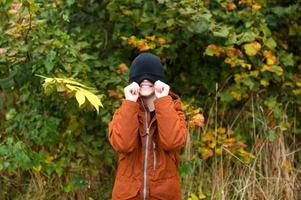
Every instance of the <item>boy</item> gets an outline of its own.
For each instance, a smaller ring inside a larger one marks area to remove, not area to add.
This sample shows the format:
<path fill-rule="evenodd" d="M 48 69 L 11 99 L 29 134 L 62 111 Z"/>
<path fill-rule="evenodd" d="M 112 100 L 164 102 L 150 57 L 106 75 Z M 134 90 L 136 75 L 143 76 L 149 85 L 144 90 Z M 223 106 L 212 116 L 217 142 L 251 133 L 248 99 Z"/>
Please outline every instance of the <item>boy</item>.
<path fill-rule="evenodd" d="M 113 148 L 118 152 L 119 158 L 119 162 L 112 195 L 112 200 L 139 199 L 181 200 L 181 191 L 180 178 L 178 173 L 179 155 L 179 151 L 185 145 L 187 134 L 186 120 L 181 101 L 178 95 L 170 91 L 170 87 L 166 83 L 162 64 L 160 58 L 150 53 L 142 53 L 133 60 L 130 70 L 129 85 L 124 88 L 125 99 L 123 100 L 122 104 L 115 112 L 112 120 L 109 125 L 109 140 Z"/>

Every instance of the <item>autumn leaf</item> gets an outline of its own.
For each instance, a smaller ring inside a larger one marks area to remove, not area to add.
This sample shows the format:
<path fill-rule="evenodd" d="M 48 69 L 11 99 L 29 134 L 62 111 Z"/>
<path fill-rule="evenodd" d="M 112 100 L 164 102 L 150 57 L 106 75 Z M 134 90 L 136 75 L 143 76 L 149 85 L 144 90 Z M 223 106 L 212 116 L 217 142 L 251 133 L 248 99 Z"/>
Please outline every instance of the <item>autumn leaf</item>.
<path fill-rule="evenodd" d="M 167 41 L 163 38 L 158 38 L 158 43 L 161 45 L 163 45 L 167 43 Z"/>
<path fill-rule="evenodd" d="M 11 9 L 9 11 L 10 14 L 14 14 L 18 12 L 22 5 L 22 3 L 14 3 L 11 5 Z"/>
<path fill-rule="evenodd" d="M 202 159 L 205 160 L 206 160 L 213 155 L 213 151 L 211 149 L 207 148 L 202 148 L 201 153 Z"/>
<path fill-rule="evenodd" d="M 218 157 L 219 156 L 222 154 L 222 148 L 215 148 L 215 153 Z"/>
<path fill-rule="evenodd" d="M 275 64 L 277 59 L 276 60 L 276 56 L 272 53 L 274 52 L 270 51 L 267 50 L 263 52 L 263 54 L 266 59 L 267 66 L 268 65 L 273 65 Z"/>
<path fill-rule="evenodd" d="M 155 35 L 150 35 L 152 36 L 147 36 L 146 39 L 152 41 L 154 41 L 156 37 Z"/>
<path fill-rule="evenodd" d="M 300 82 L 295 82 L 295 83 L 297 87 L 301 87 L 301 82 L 299 81 Z"/>
<path fill-rule="evenodd" d="M 79 90 L 75 92 L 77 93 L 75 94 L 78 104 L 79 102 L 79 107 L 85 103 L 85 99 L 86 99 L 84 94 Z"/>
<path fill-rule="evenodd" d="M 203 193 L 201 189 L 200 188 L 198 195 L 199 200 L 206 199 L 206 197 L 204 193 Z"/>
<path fill-rule="evenodd" d="M 215 136 L 214 132 L 213 131 L 209 131 L 207 132 L 203 135 L 202 140 L 204 142 L 208 142 L 209 140 L 209 142 L 214 140 Z"/>
<path fill-rule="evenodd" d="M 283 74 L 283 69 L 279 66 L 274 66 L 264 65 L 261 69 L 262 73 L 263 72 L 267 71 L 275 73 L 279 76 L 282 76 Z"/>
<path fill-rule="evenodd" d="M 144 40 L 139 40 L 137 46 L 137 47 L 139 50 L 140 51 L 146 51 L 150 49 L 152 49 L 155 47 L 153 45 L 149 44 Z"/>
<path fill-rule="evenodd" d="M 229 67 L 233 67 L 232 68 L 236 66 L 237 62 L 232 58 L 228 58 L 230 57 L 227 58 L 223 61 L 231 66 Z"/>
<path fill-rule="evenodd" d="M 133 45 L 136 46 L 136 39 L 137 41 L 136 36 L 130 36 L 128 39 L 128 43 L 129 45 Z"/>
<path fill-rule="evenodd" d="M 229 57 L 233 57 L 233 56 L 237 57 L 241 57 L 243 56 L 243 52 L 242 54 L 241 50 L 231 47 L 226 48 L 224 49 L 227 56 Z"/>
<path fill-rule="evenodd" d="M 216 45 L 212 44 L 208 45 L 204 53 L 204 55 L 212 56 L 216 55 L 214 56 L 220 56 L 222 52 L 223 54 L 224 50 L 224 49 Z"/>
<path fill-rule="evenodd" d="M 227 4 L 227 10 L 232 10 L 236 9 L 236 5 L 232 2 L 231 2 Z"/>
<path fill-rule="evenodd" d="M 99 108 L 100 106 L 103 107 L 102 103 L 101 103 L 99 98 L 94 94 L 82 88 L 79 88 L 79 89 L 84 95 L 88 100 L 94 107 L 97 111 L 98 114 L 99 112 Z"/>
<path fill-rule="evenodd" d="M 260 81 L 261 82 L 259 83 L 265 87 L 269 85 L 269 81 L 264 79 L 261 79 Z"/>
<path fill-rule="evenodd" d="M 255 41 L 244 45 L 243 47 L 245 51 L 248 56 L 254 56 L 258 53 L 261 48 L 261 44 Z"/>
<path fill-rule="evenodd" d="M 40 165 L 33 167 L 33 170 L 37 172 L 40 172 L 42 168 L 42 166 Z"/>
<path fill-rule="evenodd" d="M 228 137 L 231 137 L 229 138 L 234 137 L 234 131 L 232 130 L 228 130 L 227 133 Z"/>
<path fill-rule="evenodd" d="M 39 75 L 35 75 L 37 76 L 45 78 L 44 82 L 43 87 L 46 88 L 50 86 L 55 86 L 57 91 L 58 91 L 61 96 L 65 96 L 70 94 L 74 94 L 76 99 L 79 104 L 79 106 L 83 105 L 85 102 L 86 97 L 88 100 L 93 106 L 96 110 L 98 114 L 99 110 L 99 106 L 103 107 L 103 106 L 99 98 L 99 97 L 92 93 L 95 89 L 84 85 L 73 80 L 62 78 L 50 78 Z"/>
<path fill-rule="evenodd" d="M 223 127 L 219 127 L 217 130 L 218 133 L 220 134 L 224 134 L 226 131 L 227 130 Z"/>
<path fill-rule="evenodd" d="M 258 3 L 256 3 L 252 5 L 252 10 L 255 11 L 259 11 L 257 10 L 261 9 L 262 6 Z"/>
<path fill-rule="evenodd" d="M 204 116 L 202 114 L 198 113 L 199 114 L 195 114 L 189 122 L 189 125 L 191 128 L 197 126 L 204 128 L 205 124 L 204 126 L 204 120 L 205 122 Z"/>
<path fill-rule="evenodd" d="M 240 91 L 231 91 L 230 94 L 238 101 L 240 101 L 242 99 L 242 95 Z"/>
<path fill-rule="evenodd" d="M 117 69 L 117 73 L 120 74 L 124 73 L 128 68 L 126 64 L 122 63 L 120 64 L 119 64 Z"/>
<path fill-rule="evenodd" d="M 283 167 L 289 172 L 293 171 L 292 170 L 292 165 L 290 161 L 289 160 L 285 160 L 284 164 L 283 162 Z"/>

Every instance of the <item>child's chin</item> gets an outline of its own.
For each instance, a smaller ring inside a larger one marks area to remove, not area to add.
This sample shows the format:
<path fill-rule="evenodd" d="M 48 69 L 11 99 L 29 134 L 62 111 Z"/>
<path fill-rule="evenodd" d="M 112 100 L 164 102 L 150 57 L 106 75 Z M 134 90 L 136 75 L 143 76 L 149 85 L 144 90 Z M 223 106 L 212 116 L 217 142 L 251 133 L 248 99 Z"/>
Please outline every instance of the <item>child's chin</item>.
<path fill-rule="evenodd" d="M 150 91 L 152 92 L 140 92 L 140 96 L 146 97 L 150 96 L 154 94 L 154 91 Z"/>

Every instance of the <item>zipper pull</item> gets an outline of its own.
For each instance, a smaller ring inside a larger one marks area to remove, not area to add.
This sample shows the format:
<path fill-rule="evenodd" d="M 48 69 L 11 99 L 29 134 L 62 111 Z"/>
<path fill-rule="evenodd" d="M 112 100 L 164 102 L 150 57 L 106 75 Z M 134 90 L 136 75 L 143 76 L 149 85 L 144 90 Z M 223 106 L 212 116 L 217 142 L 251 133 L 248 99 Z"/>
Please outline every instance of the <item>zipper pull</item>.
<path fill-rule="evenodd" d="M 149 128 L 147 126 L 146 131 L 147 136 L 149 133 Z"/>

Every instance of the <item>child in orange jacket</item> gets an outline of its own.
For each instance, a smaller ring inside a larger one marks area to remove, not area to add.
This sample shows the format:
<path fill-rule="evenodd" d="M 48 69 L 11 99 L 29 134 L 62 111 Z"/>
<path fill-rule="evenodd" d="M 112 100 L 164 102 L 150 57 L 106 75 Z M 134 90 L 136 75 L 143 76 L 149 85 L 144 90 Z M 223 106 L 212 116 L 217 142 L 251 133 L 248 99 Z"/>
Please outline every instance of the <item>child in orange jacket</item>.
<path fill-rule="evenodd" d="M 118 167 L 112 194 L 112 200 L 135 199 L 142 199 L 181 200 L 181 189 L 180 178 L 178 173 L 179 155 L 180 149 L 183 148 L 186 142 L 187 134 L 186 119 L 179 96 L 172 92 L 166 82 L 162 64 L 160 58 L 150 53 L 142 53 L 133 60 L 130 70 L 129 85 L 124 88 L 125 99 L 123 100 L 122 104 L 115 112 L 112 120 L 109 125 L 109 140 L 113 148 L 118 152 L 119 158 Z"/>

